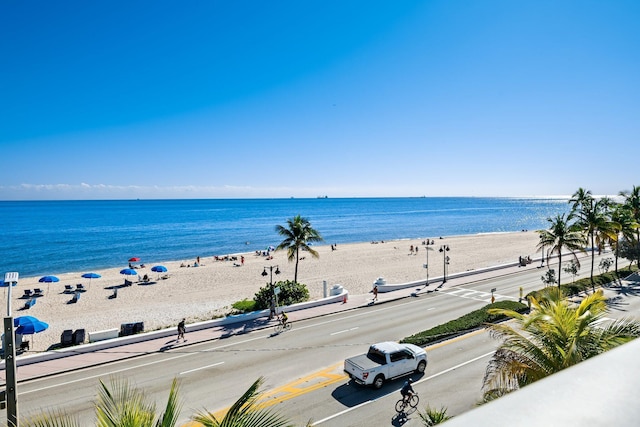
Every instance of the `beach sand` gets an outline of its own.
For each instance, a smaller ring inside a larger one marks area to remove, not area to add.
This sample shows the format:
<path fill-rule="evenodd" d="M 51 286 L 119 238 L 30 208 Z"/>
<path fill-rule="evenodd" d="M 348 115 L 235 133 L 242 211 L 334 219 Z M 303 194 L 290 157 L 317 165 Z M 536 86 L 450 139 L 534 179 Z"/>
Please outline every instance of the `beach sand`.
<path fill-rule="evenodd" d="M 251 299 L 258 290 L 269 282 L 269 276 L 261 276 L 266 267 L 278 265 L 281 275 L 273 275 L 273 280 L 293 280 L 295 263 L 287 260 L 286 251 L 271 252 L 273 259 L 253 253 L 237 254 L 238 261 L 217 261 L 212 257 L 203 257 L 199 267 L 180 267 L 195 264 L 197 253 L 193 259 L 173 261 L 144 259 L 145 268 L 138 269 L 140 276 L 149 275 L 152 280 L 151 284 L 135 283 L 131 286 L 119 288 L 117 298 L 109 298 L 113 293 L 113 288 L 124 284 L 125 277 L 118 272 L 128 266 L 124 262 L 122 267 L 97 271 L 103 277 L 89 281 L 80 277 L 85 272 L 74 272 L 58 275 L 60 283 L 38 283 L 39 277 L 21 277 L 17 286 L 12 289 L 12 313 L 14 317 L 30 315 L 48 323 L 50 327 L 45 331 L 25 338 L 31 341 L 31 351 L 43 351 L 60 342 L 62 330 L 83 328 L 87 333 L 120 327 L 122 323 L 143 322 L 145 331 L 173 327 L 183 318 L 187 318 L 187 324 L 211 319 L 230 312 L 232 303 L 246 298 Z M 538 234 L 532 231 L 445 237 L 429 237 L 435 244 L 427 246 L 423 245 L 425 238 L 337 245 L 332 251 L 331 242 L 313 247 L 319 254 L 319 258 L 314 258 L 307 252 L 301 252 L 298 273 L 298 281 L 307 285 L 312 299 L 322 298 L 324 280 L 330 289 L 334 284 L 340 284 L 352 295 L 369 293 L 377 277 L 383 277 L 388 284 L 405 283 L 426 278 L 427 247 L 432 249 L 429 253 L 429 279 L 443 276 L 444 256 L 437 250 L 443 245 L 448 245 L 450 249 L 446 254 L 450 259 L 448 274 L 516 262 L 519 256 L 539 257 L 536 248 L 539 239 Z M 44 293 L 30 309 L 23 309 L 26 301 L 22 296 L 25 289 L 41 288 Z M 76 303 L 71 303 L 74 294 L 64 293 L 65 285 L 75 286 L 80 283 L 87 289 Z M 151 271 L 151 267 L 159 264 L 168 267 L 168 279 L 157 279 L 160 275 Z M 6 306 L 7 288 L 4 288 L 4 303 Z M 241 266 L 240 255 L 246 258 Z M 419 251 L 410 252 L 411 245 Z"/>

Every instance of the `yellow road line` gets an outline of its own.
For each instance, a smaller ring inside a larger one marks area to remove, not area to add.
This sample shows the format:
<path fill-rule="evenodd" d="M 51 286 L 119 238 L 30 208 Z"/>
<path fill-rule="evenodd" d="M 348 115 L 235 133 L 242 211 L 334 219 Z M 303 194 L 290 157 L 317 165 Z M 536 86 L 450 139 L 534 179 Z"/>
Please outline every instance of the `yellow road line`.
<path fill-rule="evenodd" d="M 261 393 L 260 398 L 256 404 L 257 408 L 266 408 L 302 395 L 348 379 L 348 375 L 344 374 L 342 370 L 343 361 L 284 385 Z M 445 346 L 484 332 L 484 328 L 426 347 L 425 350 L 431 350 Z M 214 415 L 219 421 L 225 415 L 229 408 L 225 408 L 214 413 Z M 202 427 L 201 423 L 189 422 L 181 427 Z"/>

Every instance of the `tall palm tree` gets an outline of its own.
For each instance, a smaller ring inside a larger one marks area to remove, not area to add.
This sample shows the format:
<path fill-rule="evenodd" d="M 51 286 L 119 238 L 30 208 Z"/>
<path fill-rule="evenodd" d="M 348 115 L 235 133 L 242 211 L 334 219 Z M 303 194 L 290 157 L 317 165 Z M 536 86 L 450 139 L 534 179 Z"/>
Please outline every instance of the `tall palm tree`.
<path fill-rule="evenodd" d="M 487 397 L 497 396 L 515 390 L 629 341 L 640 336 L 640 322 L 634 319 L 617 320 L 610 323 L 602 322 L 607 311 L 606 299 L 601 289 L 589 295 L 576 307 L 566 300 L 559 289 L 549 288 L 541 294 L 540 302 L 532 297 L 530 314 L 521 314 L 514 311 L 501 309 L 489 309 L 490 314 L 503 314 L 515 320 L 516 328 L 504 323 L 489 326 L 490 332 L 493 336 L 504 340 L 492 357 L 487 368 L 483 382 L 483 388 Z"/>
<path fill-rule="evenodd" d="M 565 219 L 565 214 L 560 214 L 553 218 L 546 219 L 551 223 L 550 229 L 537 231 L 540 237 L 538 245 L 538 250 L 542 251 L 546 246 L 547 250 L 547 259 L 550 254 L 558 253 L 558 287 L 560 287 L 561 281 L 562 251 L 568 249 L 579 268 L 580 264 L 575 251 L 580 250 L 584 250 L 584 237 L 582 233 L 576 230 L 569 222 L 573 217 L 570 213 Z"/>
<path fill-rule="evenodd" d="M 299 215 L 287 220 L 287 226 L 277 225 L 275 230 L 285 239 L 277 246 L 276 250 L 286 249 L 289 262 L 295 260 L 294 282 L 297 282 L 298 266 L 300 257 L 299 253 L 301 249 L 306 251 L 315 258 L 319 258 L 319 254 L 309 246 L 309 243 L 322 241 L 323 239 L 317 230 L 315 230 L 307 219 Z"/>
<path fill-rule="evenodd" d="M 620 237 L 632 242 L 635 238 L 635 234 L 638 229 L 640 229 L 640 224 L 634 220 L 632 212 L 627 205 L 621 204 L 615 204 L 612 209 L 611 218 L 618 226 L 618 231 L 615 237 L 612 241 L 615 249 L 615 271 L 618 272 L 618 262 L 620 246 Z"/>
<path fill-rule="evenodd" d="M 581 207 L 593 200 L 592 194 L 590 190 L 585 190 L 584 188 L 580 187 L 572 196 L 569 200 L 569 203 L 572 204 L 572 211 L 577 211 Z"/>
<path fill-rule="evenodd" d="M 293 427 L 292 423 L 277 412 L 268 409 L 260 408 L 257 401 L 260 397 L 259 388 L 262 384 L 264 380 L 261 376 L 250 387 L 231 407 L 226 413 L 222 419 L 218 419 L 213 413 L 207 412 L 201 412 L 191 419 L 205 427 Z"/>
<path fill-rule="evenodd" d="M 625 199 L 624 203 L 630 210 L 631 214 L 634 219 L 636 223 L 640 223 L 640 186 L 634 186 L 630 192 L 622 191 L 618 194 Z M 636 231 L 634 241 L 636 245 L 640 245 L 640 227 Z M 638 253 L 637 265 L 640 266 L 640 250 Z"/>
<path fill-rule="evenodd" d="M 607 198 L 596 200 L 589 195 L 584 197 L 582 200 L 574 202 L 572 212 L 578 220 L 574 224 L 581 229 L 586 235 L 590 242 L 591 250 L 591 261 L 590 280 L 593 288 L 595 289 L 593 274 L 595 262 L 595 250 L 597 246 L 600 251 L 604 243 L 613 239 L 617 232 L 615 223 L 611 221 L 608 213 L 611 200 Z"/>

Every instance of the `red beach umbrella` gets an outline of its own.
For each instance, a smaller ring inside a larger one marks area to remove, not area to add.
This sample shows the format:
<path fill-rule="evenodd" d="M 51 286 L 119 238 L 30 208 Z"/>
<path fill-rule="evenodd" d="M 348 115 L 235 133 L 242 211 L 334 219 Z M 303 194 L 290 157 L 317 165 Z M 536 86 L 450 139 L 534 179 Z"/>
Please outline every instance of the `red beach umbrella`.
<path fill-rule="evenodd" d="M 138 257 L 133 257 L 128 260 L 130 262 L 139 262 L 140 260 L 140 258 Z"/>

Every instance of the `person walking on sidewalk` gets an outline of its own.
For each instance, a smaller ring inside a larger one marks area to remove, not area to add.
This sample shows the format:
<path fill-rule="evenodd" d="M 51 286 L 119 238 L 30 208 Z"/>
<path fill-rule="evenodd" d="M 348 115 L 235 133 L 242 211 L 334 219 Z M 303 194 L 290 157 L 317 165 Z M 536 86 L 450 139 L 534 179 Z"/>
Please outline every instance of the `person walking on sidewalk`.
<path fill-rule="evenodd" d="M 178 324 L 177 330 L 178 328 L 178 334 L 176 342 L 179 342 L 180 339 L 182 339 L 184 343 L 186 340 L 184 336 L 186 330 L 185 325 L 185 319 L 183 318 Z"/>
<path fill-rule="evenodd" d="M 378 289 L 377 285 L 375 285 L 372 291 L 373 293 L 373 299 L 372 301 L 374 302 L 378 300 Z"/>
<path fill-rule="evenodd" d="M 276 304 L 275 299 L 272 295 L 270 302 L 270 311 L 269 320 L 272 320 L 277 315 L 276 308 Z"/>

